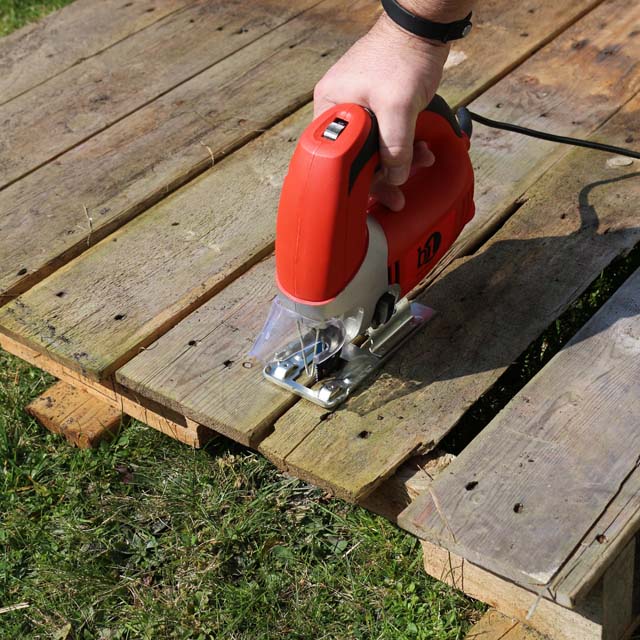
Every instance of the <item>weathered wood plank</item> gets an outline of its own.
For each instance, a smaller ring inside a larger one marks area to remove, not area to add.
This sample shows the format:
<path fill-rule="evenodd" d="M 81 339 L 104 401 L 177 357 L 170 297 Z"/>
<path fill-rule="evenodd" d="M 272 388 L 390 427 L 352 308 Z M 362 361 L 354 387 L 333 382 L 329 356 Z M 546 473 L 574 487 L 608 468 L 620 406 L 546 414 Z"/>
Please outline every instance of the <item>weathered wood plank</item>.
<path fill-rule="evenodd" d="M 173 404 L 186 414 L 245 443 L 255 443 L 278 412 L 282 413 L 291 404 L 291 398 L 282 392 L 273 389 L 257 375 L 242 368 L 246 353 L 255 335 L 254 321 L 246 320 L 247 330 L 231 334 L 224 319 L 218 328 L 220 308 L 214 300 L 200 309 L 194 318 L 185 320 L 150 350 L 140 355 L 118 372 L 119 379 L 137 392 Z M 574 49 L 573 44 L 592 32 L 610 12 L 610 8 L 590 15 L 560 38 L 491 90 L 494 102 L 505 104 L 516 91 L 522 104 L 535 105 L 537 113 L 555 108 L 559 122 L 575 133 L 576 127 L 593 127 L 615 110 L 626 94 L 611 96 L 611 103 L 605 106 L 600 98 L 591 101 L 592 88 L 572 82 L 579 69 L 591 63 L 608 44 L 627 32 L 626 20 L 619 18 L 614 27 L 610 19 L 599 31 L 590 50 L 585 46 Z M 507 210 L 525 187 L 534 180 L 552 159 L 544 143 L 513 135 L 507 144 L 517 155 L 517 161 L 505 162 L 503 136 L 497 137 L 495 146 L 490 140 L 482 140 L 471 149 L 477 168 L 479 220 Z M 275 168 L 282 176 L 285 160 L 281 159 L 280 170 L 273 165 L 279 152 L 291 153 L 275 139 L 265 148 L 249 146 L 218 166 L 220 183 L 213 182 L 215 172 L 198 184 L 204 194 L 219 193 L 224 202 L 228 197 L 217 185 L 227 183 L 240 184 L 238 209 L 247 210 L 242 201 L 246 176 L 252 179 L 255 163 L 266 167 L 264 173 L 270 176 Z M 279 182 L 268 192 L 261 185 L 255 199 L 259 207 L 270 203 L 272 209 L 261 208 L 256 217 L 238 219 L 235 234 L 248 241 L 258 238 L 258 243 L 243 248 L 243 256 L 255 254 L 264 238 L 271 239 Z M 251 292 L 258 291 L 256 299 L 246 303 L 246 316 L 264 318 L 275 287 L 270 291 L 267 269 L 260 267 L 251 270 L 228 288 L 224 296 L 239 300 L 251 297 Z M 617 60 L 610 71 L 600 70 L 599 86 L 605 92 L 613 75 L 626 76 L 635 66 L 634 58 L 623 56 L 627 61 Z M 298 437 L 285 434 L 281 451 L 270 437 L 268 455 L 280 465 L 298 441 Z M 187 342 L 198 337 L 202 361 L 192 349 L 183 358 L 176 347 Z M 548 84 L 548 68 L 558 69 L 558 60 L 567 61 L 555 77 L 554 91 L 539 89 Z M 191 188 L 184 193 L 185 202 L 192 204 L 178 208 L 190 210 L 198 206 L 198 192 Z M 228 366 L 211 369 L 210 353 L 216 353 L 219 363 L 230 362 Z M 210 256 L 211 265 L 217 260 L 230 260 L 228 248 L 225 256 Z M 224 409 L 215 402 L 219 394 L 225 398 Z M 193 375 L 194 366 L 204 373 L 196 379 Z M 562 94 L 565 79 L 571 90 Z M 246 390 L 245 394 L 234 393 L 239 386 Z M 373 448 L 368 443 L 362 442 L 365 451 Z M 202 327 L 214 327 L 214 331 L 203 332 Z M 233 323 L 233 331 L 238 331 L 239 320 Z M 570 125 L 579 116 L 579 125 Z M 406 458 L 404 447 L 399 455 Z M 563 107 L 558 93 L 564 97 Z M 415 447 L 413 439 L 407 445 Z M 367 429 L 360 427 L 355 434 Z"/>
<path fill-rule="evenodd" d="M 23 291 L 189 179 L 211 166 L 210 162 L 258 133 L 311 95 L 313 84 L 333 61 L 371 24 L 378 6 L 372 2 L 351 4 L 348 14 L 335 7 L 320 5 L 310 18 L 326 39 L 293 37 L 284 47 L 271 38 L 251 62 L 247 80 L 264 72 L 273 76 L 274 85 L 262 95 L 255 89 L 255 96 L 230 94 L 228 90 L 213 94 L 212 87 L 231 84 L 241 74 L 242 59 L 235 57 L 216 69 L 216 74 L 193 80 L 38 170 L 3 192 L 0 214 L 0 304 Z M 503 0 L 486 1 L 472 36 L 455 46 L 442 90 L 453 103 L 469 98 L 499 77 L 601 0 L 584 0 L 567 4 L 537 1 L 524 5 Z M 39 244 L 24 241 L 34 227 L 39 229 Z M 507 53 L 499 46 L 487 50 L 485 38 L 502 42 Z M 530 23 L 527 37 L 522 37 L 524 23 Z M 287 82 L 284 89 L 276 83 L 278 78 Z M 269 69 L 271 62 L 281 73 Z M 270 206 L 264 209 L 273 216 Z"/>
<path fill-rule="evenodd" d="M 3 191 L 0 200 L 0 296 L 5 292 L 4 301 L 27 288 L 185 182 L 207 169 L 222 156 L 258 134 L 309 100 L 315 82 L 332 61 L 371 24 L 380 8 L 374 0 L 359 0 L 346 7 L 335 0 L 328 0 L 233 55 Z M 34 229 L 38 229 L 38 243 L 31 241 Z"/>
<path fill-rule="evenodd" d="M 494 609 L 490 609 L 469 631 L 465 637 L 465 640 L 548 640 L 548 636 L 543 636 L 518 621 L 504 615 Z"/>
<path fill-rule="evenodd" d="M 571 607 L 583 599 L 615 558 L 619 556 L 626 545 L 632 540 L 638 529 L 638 521 L 640 517 L 640 469 L 636 468 L 621 487 L 618 493 L 585 537 L 584 541 L 577 547 L 569 561 L 563 566 L 551 589 L 554 599 L 564 606 Z"/>
<path fill-rule="evenodd" d="M 4 103 L 86 59 L 96 54 L 185 6 L 194 0 L 137 0 L 130 2 L 123 0 L 75 0 L 73 3 L 5 37 L 0 40 L 0 104 Z"/>
<path fill-rule="evenodd" d="M 80 448 L 93 448 L 101 441 L 112 437 L 120 427 L 123 416 L 120 410 L 82 389 L 74 387 L 64 382 L 58 382 L 26 407 L 26 411 L 34 417 L 45 427 L 54 433 L 62 435 L 66 440 Z"/>
<path fill-rule="evenodd" d="M 197 0 L 192 4 L 60 74 L 0 107 L 0 189 L 137 110 L 156 98 L 197 75 L 278 27 L 318 0 L 302 0 L 294 4 L 283 0 L 266 0 L 257 4 L 231 0 L 220 2 Z M 193 103 L 182 107 L 197 111 L 200 105 Z M 247 70 L 239 66 L 238 77 Z M 209 86 L 213 93 L 215 81 Z"/>
<path fill-rule="evenodd" d="M 387 364 L 368 386 L 326 421 L 321 411 L 307 403 L 299 403 L 277 423 L 275 431 L 260 447 L 270 458 L 286 457 L 286 466 L 292 473 L 331 488 L 339 495 L 353 501 L 365 495 L 409 455 L 422 448 L 431 448 L 452 428 L 468 408 L 496 381 L 505 368 L 556 318 L 614 257 L 634 246 L 640 238 L 637 216 L 640 190 L 633 166 L 618 168 L 606 166 L 607 157 L 577 151 L 528 192 L 528 201 L 477 254 L 453 264 L 420 299 L 441 313 Z M 622 143 L 631 135 L 637 135 L 639 99 L 635 100 L 600 131 L 603 137 Z"/>
<path fill-rule="evenodd" d="M 438 542 L 487 569 L 514 580 L 530 582 L 534 589 L 544 591 L 579 545 L 595 542 L 584 538 L 609 505 L 620 494 L 629 476 L 636 469 L 640 452 L 640 350 L 640 270 L 636 272 L 553 360 L 524 387 L 495 419 L 483 430 L 439 479 L 398 518 L 401 526 L 422 537 Z M 634 520 L 636 533 L 640 527 L 640 511 L 620 515 Z M 591 563 L 598 564 L 607 559 L 590 554 Z"/>
<path fill-rule="evenodd" d="M 111 380 L 96 382 L 88 379 L 77 372 L 64 367 L 46 356 L 10 339 L 0 333 L 0 347 L 31 364 L 44 370 L 72 386 L 88 392 L 99 400 L 111 405 L 115 409 L 140 421 L 190 446 L 200 447 L 215 436 L 215 432 L 147 399 L 139 398 L 134 394 L 122 388 Z"/>

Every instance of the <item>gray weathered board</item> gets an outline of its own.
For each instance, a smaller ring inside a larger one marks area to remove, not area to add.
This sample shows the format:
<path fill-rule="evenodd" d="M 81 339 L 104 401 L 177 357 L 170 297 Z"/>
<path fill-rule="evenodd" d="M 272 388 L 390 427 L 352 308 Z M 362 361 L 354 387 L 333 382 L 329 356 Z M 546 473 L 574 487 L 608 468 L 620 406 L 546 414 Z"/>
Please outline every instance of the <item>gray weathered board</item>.
<path fill-rule="evenodd" d="M 411 532 L 451 550 L 486 569 L 547 594 L 544 588 L 551 584 L 550 594 L 563 588 L 551 582 L 577 547 L 590 545 L 600 537 L 604 545 L 607 533 L 591 529 L 612 502 L 624 493 L 631 475 L 635 474 L 640 457 L 640 273 L 638 269 L 580 331 L 507 405 L 430 487 L 399 516 L 398 524 Z M 633 482 L 633 492 L 626 496 L 627 506 L 618 517 L 631 522 L 636 532 L 640 529 L 637 480 Z M 591 557 L 591 564 L 598 564 L 598 558 Z"/>

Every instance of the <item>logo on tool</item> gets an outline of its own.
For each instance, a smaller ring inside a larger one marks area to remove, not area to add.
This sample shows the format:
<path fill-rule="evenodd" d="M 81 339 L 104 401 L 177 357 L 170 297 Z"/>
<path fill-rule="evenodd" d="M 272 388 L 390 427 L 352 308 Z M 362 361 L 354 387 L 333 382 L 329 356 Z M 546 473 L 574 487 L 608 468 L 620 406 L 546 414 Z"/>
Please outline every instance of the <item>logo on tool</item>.
<path fill-rule="evenodd" d="M 429 236 L 425 243 L 417 248 L 418 253 L 417 268 L 419 269 L 429 263 L 436 255 L 441 245 L 442 237 L 440 232 L 436 231 Z"/>

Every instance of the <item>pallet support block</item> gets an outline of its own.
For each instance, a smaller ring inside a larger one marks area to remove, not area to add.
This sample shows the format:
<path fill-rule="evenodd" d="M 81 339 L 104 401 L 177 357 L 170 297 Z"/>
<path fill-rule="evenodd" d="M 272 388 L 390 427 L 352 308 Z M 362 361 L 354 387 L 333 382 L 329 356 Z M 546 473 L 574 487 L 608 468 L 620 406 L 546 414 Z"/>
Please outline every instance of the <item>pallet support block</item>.
<path fill-rule="evenodd" d="M 64 382 L 58 382 L 27 406 L 26 410 L 51 432 L 62 435 L 71 443 L 81 448 L 91 448 L 97 446 L 100 441 L 112 438 L 120 427 L 124 416 L 121 411 L 112 405 L 97 398 L 86 391 L 72 386 Z"/>
<path fill-rule="evenodd" d="M 550 640 L 622 640 L 629 637 L 640 621 L 640 605 L 638 595 L 640 587 L 640 577 L 636 569 L 637 536 L 626 546 L 585 599 L 573 609 L 563 607 L 477 566 L 454 554 L 427 541 L 422 541 L 424 568 L 429 575 L 462 591 L 468 596 L 486 603 L 508 618 L 513 619 L 511 625 L 505 625 L 503 617 L 494 617 L 495 629 L 491 629 L 490 620 L 483 620 L 481 627 L 472 629 L 466 639 L 496 640 L 503 637 L 512 640 L 522 640 L 537 637 L 522 635 L 527 628 L 531 628 Z"/>

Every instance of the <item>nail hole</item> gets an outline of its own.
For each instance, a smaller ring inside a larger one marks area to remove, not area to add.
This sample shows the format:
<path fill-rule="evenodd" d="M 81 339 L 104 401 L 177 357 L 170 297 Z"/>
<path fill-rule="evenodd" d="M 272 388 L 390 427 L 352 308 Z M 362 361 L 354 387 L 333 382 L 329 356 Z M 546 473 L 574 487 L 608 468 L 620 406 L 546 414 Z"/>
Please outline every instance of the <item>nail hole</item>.
<path fill-rule="evenodd" d="M 228 359 L 223 362 L 223 365 L 225 368 L 229 368 L 234 362 L 233 360 L 229 359 Z"/>
<path fill-rule="evenodd" d="M 514 512 L 518 514 L 523 512 L 524 508 L 524 505 L 521 503 L 516 503 L 513 508 Z"/>
<path fill-rule="evenodd" d="M 599 544 L 603 544 L 607 542 L 608 540 L 605 534 L 600 534 L 596 536 L 596 540 Z"/>
<path fill-rule="evenodd" d="M 359 438 L 364 439 L 368 439 L 371 434 L 369 431 L 363 430 L 358 435 Z"/>
<path fill-rule="evenodd" d="M 21 268 L 17 273 L 18 276 L 21 276 L 26 274 L 27 273 L 27 269 L 25 268 Z"/>
<path fill-rule="evenodd" d="M 294 49 L 297 45 L 295 43 L 288 46 L 290 47 L 287 48 L 291 49 Z"/>
<path fill-rule="evenodd" d="M 154 12 L 155 11 L 155 7 L 151 7 L 146 10 L 147 14 L 148 13 Z"/>
<path fill-rule="evenodd" d="M 384 419 L 384 416 L 380 415 L 377 415 L 377 420 L 380 421 Z"/>
<path fill-rule="evenodd" d="M 320 57 L 324 58 L 328 56 L 328 52 L 324 52 L 320 54 Z"/>
<path fill-rule="evenodd" d="M 180 223 L 178 222 L 175 222 L 171 223 L 171 226 L 179 226 Z"/>
<path fill-rule="evenodd" d="M 470 481 L 465 485 L 465 489 L 468 491 L 470 491 L 477 487 L 478 483 L 477 481 Z"/>
<path fill-rule="evenodd" d="M 195 19 L 194 18 L 190 18 L 192 19 L 189 19 L 189 21 L 191 24 L 195 23 Z"/>
<path fill-rule="evenodd" d="M 224 26 L 220 26 L 216 28 L 217 32 L 218 30 L 219 32 L 224 30 Z"/>
<path fill-rule="evenodd" d="M 123 320 L 125 318 L 125 314 L 118 314 L 114 316 L 114 319 L 117 321 Z"/>
<path fill-rule="evenodd" d="M 197 341 L 195 340 L 190 340 L 188 343 L 189 346 L 195 346 L 197 345 Z"/>
<path fill-rule="evenodd" d="M 60 291 L 55 294 L 55 295 L 60 298 L 64 297 L 66 294 L 66 292 L 64 291 Z"/>
<path fill-rule="evenodd" d="M 321 422 L 326 420 L 330 417 L 331 413 L 329 412 L 328 412 L 321 414 L 319 417 L 319 421 L 321 421 Z"/>
<path fill-rule="evenodd" d="M 248 29 L 244 27 L 243 27 L 239 29 L 235 32 L 237 34 L 241 34 L 249 32 L 248 31 Z"/>

